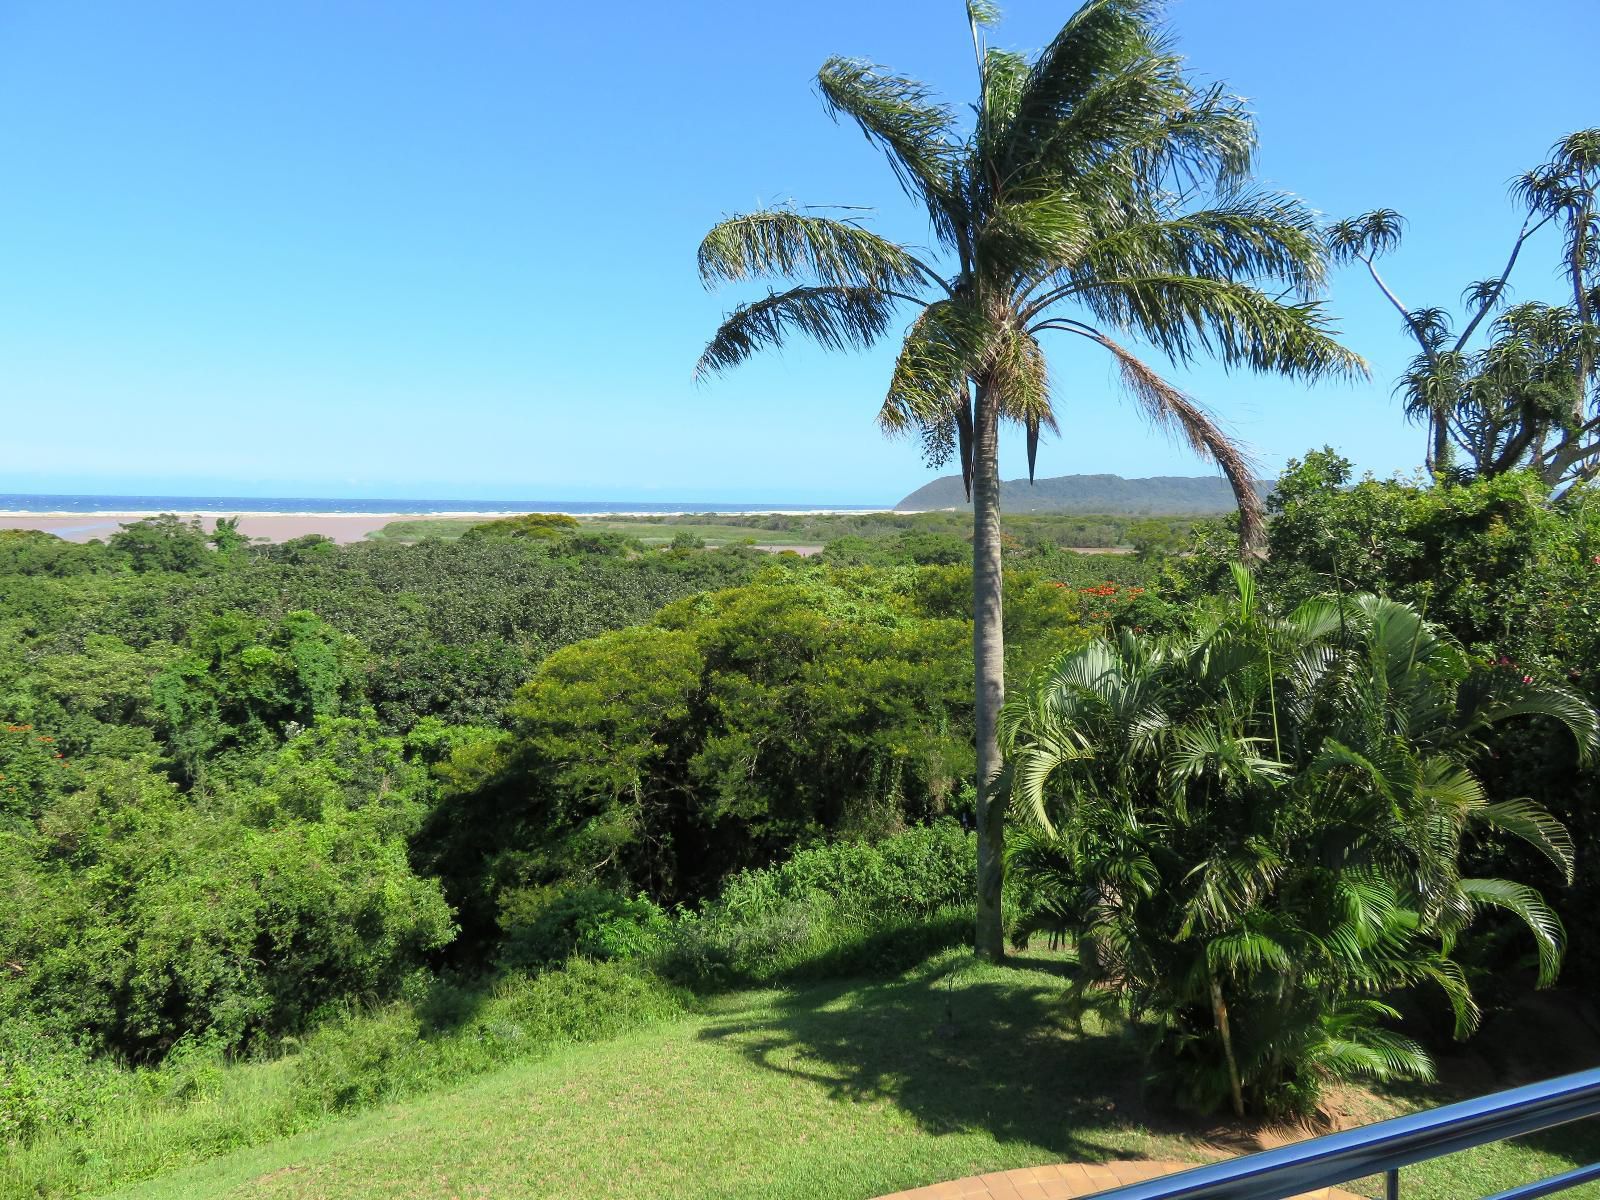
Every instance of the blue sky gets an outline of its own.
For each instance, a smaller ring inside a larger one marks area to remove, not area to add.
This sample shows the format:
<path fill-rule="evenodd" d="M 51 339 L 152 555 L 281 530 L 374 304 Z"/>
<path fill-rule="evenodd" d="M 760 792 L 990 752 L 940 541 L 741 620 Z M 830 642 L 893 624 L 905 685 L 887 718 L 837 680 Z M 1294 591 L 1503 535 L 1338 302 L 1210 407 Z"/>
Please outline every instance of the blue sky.
<path fill-rule="evenodd" d="M 912 444 L 882 441 L 872 425 L 892 351 L 842 357 L 796 348 L 696 388 L 691 365 L 733 295 L 703 294 L 692 267 L 697 239 L 718 216 L 777 200 L 874 205 L 882 232 L 923 242 L 927 231 L 863 139 L 825 117 L 809 80 L 829 53 L 861 54 L 925 78 L 960 102 L 972 91 L 972 65 L 957 0 L 815 0 L 801 7 L 720 0 L 566 7 L 516 3 L 277 0 L 272 4 L 10 0 L 0 17 L 0 491 L 221 492 L 270 495 L 892 501 L 931 477 Z M 1335 217 L 1387 205 L 1411 220 L 1407 243 L 1387 272 L 1408 303 L 1453 303 L 1467 281 L 1494 273 L 1519 222 L 1505 187 L 1561 134 L 1595 122 L 1586 53 L 1593 1 L 1356 0 L 1314 6 L 1271 0 L 1175 0 L 1170 21 L 1194 69 L 1249 97 L 1261 123 L 1261 176 Z M 1379 474 L 1414 467 L 1422 432 L 1402 422 L 1389 390 L 1409 354 L 1394 315 L 1358 274 L 1337 275 L 1330 299 L 1348 340 L 1373 363 L 1373 383 L 1315 388 L 1201 367 L 1172 374 L 1223 418 L 1270 471 L 1310 446 L 1330 443 Z M 1041 449 L 1041 473 L 1199 474 L 1203 469 L 1123 406 L 1107 363 L 1074 346 L 1053 357 L 1065 435 Z M 1041 45 L 1071 10 L 1069 4 L 1014 0 L 993 40 L 1019 49 Z M 1523 297 L 1551 290 L 1550 254 L 1534 254 L 1517 280 Z M 1009 443 L 1002 472 L 1022 473 L 1021 447 Z"/>

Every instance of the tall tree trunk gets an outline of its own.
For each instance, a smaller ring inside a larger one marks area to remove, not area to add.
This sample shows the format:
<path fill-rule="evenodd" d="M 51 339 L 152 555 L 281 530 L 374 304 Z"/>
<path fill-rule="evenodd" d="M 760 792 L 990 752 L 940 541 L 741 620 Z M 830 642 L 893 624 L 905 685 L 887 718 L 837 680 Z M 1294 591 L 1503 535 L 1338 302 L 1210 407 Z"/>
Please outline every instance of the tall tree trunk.
<path fill-rule="evenodd" d="M 1000 790 L 1002 764 L 998 736 L 998 719 L 1004 696 L 1004 648 L 1002 618 L 1002 572 L 998 456 L 998 416 L 996 404 L 984 382 L 980 381 L 976 390 L 973 459 L 974 553 L 973 565 L 977 768 L 977 919 L 975 945 L 978 956 L 996 961 L 1004 957 L 1002 894 L 1004 875 L 1004 829 L 1006 798 Z"/>

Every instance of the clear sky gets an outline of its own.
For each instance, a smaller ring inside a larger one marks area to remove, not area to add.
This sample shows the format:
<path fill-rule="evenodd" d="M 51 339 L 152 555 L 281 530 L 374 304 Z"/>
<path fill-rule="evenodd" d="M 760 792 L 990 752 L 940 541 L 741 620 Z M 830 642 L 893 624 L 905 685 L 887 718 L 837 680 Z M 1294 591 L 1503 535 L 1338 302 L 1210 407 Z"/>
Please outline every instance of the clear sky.
<path fill-rule="evenodd" d="M 0 491 L 139 491 L 348 496 L 891 501 L 930 478 L 913 444 L 882 441 L 872 425 L 893 351 L 839 357 L 797 348 L 696 388 L 690 368 L 733 294 L 703 294 L 693 271 L 696 242 L 717 217 L 776 200 L 875 205 L 883 232 L 924 243 L 927 231 L 860 134 L 829 122 L 810 81 L 828 54 L 861 54 L 924 78 L 963 103 L 974 85 L 959 0 L 813 0 L 801 6 L 719 0 L 564 6 L 472 0 L 285 0 L 249 5 L 200 0 L 0 0 Z M 1564 132 L 1600 122 L 1592 88 L 1593 0 L 1341 0 L 1175 0 L 1170 21 L 1194 69 L 1249 97 L 1260 119 L 1262 177 L 1334 217 L 1387 205 L 1411 220 L 1407 243 L 1388 271 L 1409 304 L 1453 303 L 1466 282 L 1495 272 L 1519 223 L 1505 186 Z M 1303 386 L 1200 368 L 1174 375 L 1228 422 L 1270 472 L 1311 446 L 1330 443 L 1379 474 L 1414 467 L 1422 432 L 1400 420 L 1390 387 L 1409 354 L 1393 315 L 1360 275 L 1338 275 L 1330 299 L 1349 341 L 1373 363 L 1371 385 Z M 1065 435 L 1041 449 L 1040 473 L 1199 474 L 1204 468 L 1138 423 L 1091 347 L 1063 346 L 1053 360 Z M 1043 44 L 1071 4 L 1014 0 L 993 40 L 1022 50 Z M 1550 254 L 1536 254 L 1519 277 L 1521 296 L 1551 289 Z M 1002 473 L 1024 470 L 1013 442 Z"/>

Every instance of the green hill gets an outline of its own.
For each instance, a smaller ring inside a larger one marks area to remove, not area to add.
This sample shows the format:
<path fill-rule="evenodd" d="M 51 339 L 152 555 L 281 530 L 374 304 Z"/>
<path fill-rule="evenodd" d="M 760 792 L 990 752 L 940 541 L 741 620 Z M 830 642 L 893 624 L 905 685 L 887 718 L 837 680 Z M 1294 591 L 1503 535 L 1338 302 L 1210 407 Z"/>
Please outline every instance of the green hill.
<path fill-rule="evenodd" d="M 1024 478 L 1001 482 L 1001 510 L 1013 513 L 1067 513 L 1188 515 L 1227 512 L 1235 507 L 1230 487 L 1222 476 L 1125 478 L 1111 473 L 1040 478 L 1031 484 Z M 895 505 L 896 511 L 909 512 L 967 507 L 959 474 L 938 478 L 911 493 Z M 1271 484 L 1261 484 L 1263 491 L 1270 490 Z"/>

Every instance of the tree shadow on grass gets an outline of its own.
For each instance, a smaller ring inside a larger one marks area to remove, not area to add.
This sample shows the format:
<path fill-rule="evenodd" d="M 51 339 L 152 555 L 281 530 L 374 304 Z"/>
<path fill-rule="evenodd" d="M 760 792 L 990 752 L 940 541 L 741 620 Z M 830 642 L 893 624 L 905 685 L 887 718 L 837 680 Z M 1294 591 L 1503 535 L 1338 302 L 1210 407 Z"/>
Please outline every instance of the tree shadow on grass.
<path fill-rule="evenodd" d="M 854 980 L 814 986 L 781 997 L 745 1019 L 735 1015 L 702 1031 L 701 1038 L 725 1043 L 762 1068 L 824 1087 L 836 1099 L 858 1102 L 884 1100 L 896 1105 L 931 1134 L 985 1131 L 1001 1142 L 1026 1142 L 1049 1148 L 1061 1161 L 1135 1157 L 1116 1131 L 1144 1117 L 1138 1098 L 1145 1065 L 1131 1035 L 1091 1023 L 1088 1030 L 1076 1030 L 1065 1018 L 1060 985 L 1027 973 L 986 970 L 971 981 L 919 974 L 883 982 Z"/>
<path fill-rule="evenodd" d="M 818 984 L 761 1002 L 759 1008 L 729 1011 L 699 1037 L 722 1043 L 764 1069 L 821 1087 L 840 1102 L 891 1102 L 931 1135 L 986 1131 L 998 1141 L 1038 1144 L 1061 1162 L 1141 1157 L 1142 1134 L 1164 1135 L 1186 1140 L 1194 1157 L 1247 1153 L 1316 1131 L 1274 1127 L 1248 1128 L 1151 1107 L 1143 1096 L 1147 1066 L 1135 1037 L 1123 1024 L 1089 1018 L 1081 1030 L 1068 1017 L 1062 986 L 1047 975 L 1071 975 L 1071 961 L 1031 958 L 1012 971 L 983 968 L 968 981 L 929 970 L 890 980 L 847 980 Z M 1573 1166 L 1600 1161 L 1600 1118 L 1517 1139 L 1520 1144 Z M 1450 1087 L 1388 1089 L 1393 1097 L 1424 1108 L 1460 1098 Z M 1503 1079 L 1470 1094 L 1511 1085 Z"/>

